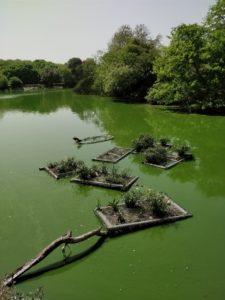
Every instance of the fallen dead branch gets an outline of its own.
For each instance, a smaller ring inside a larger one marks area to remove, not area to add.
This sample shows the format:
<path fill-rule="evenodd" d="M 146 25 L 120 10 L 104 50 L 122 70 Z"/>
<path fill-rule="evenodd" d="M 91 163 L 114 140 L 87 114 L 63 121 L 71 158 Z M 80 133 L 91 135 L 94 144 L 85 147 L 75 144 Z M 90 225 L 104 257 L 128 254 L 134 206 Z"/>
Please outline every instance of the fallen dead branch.
<path fill-rule="evenodd" d="M 66 245 L 73 244 L 79 243 L 88 239 L 91 237 L 96 236 L 107 236 L 107 232 L 106 231 L 102 231 L 100 227 L 97 229 L 93 230 L 86 233 L 82 235 L 75 237 L 72 236 L 72 231 L 69 231 L 65 234 L 58 238 L 52 242 L 46 247 L 37 255 L 33 258 L 18 268 L 12 273 L 6 276 L 6 277 L 3 281 L 3 286 L 9 286 L 16 282 L 18 278 L 34 266 L 36 265 L 43 260 L 52 252 L 58 247 L 63 244 L 64 246 L 63 248 L 64 250 Z"/>

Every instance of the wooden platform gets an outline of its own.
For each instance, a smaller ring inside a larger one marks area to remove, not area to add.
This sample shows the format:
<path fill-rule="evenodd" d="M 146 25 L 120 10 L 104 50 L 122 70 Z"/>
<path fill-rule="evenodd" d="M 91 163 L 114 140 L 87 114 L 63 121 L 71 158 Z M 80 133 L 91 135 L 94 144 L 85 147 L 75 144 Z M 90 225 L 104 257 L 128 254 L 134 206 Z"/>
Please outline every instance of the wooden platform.
<path fill-rule="evenodd" d="M 143 162 L 144 164 L 156 167 L 163 169 L 169 169 L 173 167 L 186 159 L 183 158 L 178 160 L 174 159 L 170 159 L 165 165 L 161 165 L 150 163 L 149 163 L 146 161 Z"/>
<path fill-rule="evenodd" d="M 134 150 L 129 148 L 127 148 L 115 147 L 111 149 L 98 156 L 97 157 L 92 159 L 93 161 L 97 161 L 109 163 L 116 163 L 128 155 Z"/>
<path fill-rule="evenodd" d="M 56 173 L 51 169 L 47 167 L 40 167 L 39 169 L 40 171 L 44 170 L 45 171 L 53 177 L 58 180 L 58 179 L 69 176 L 72 176 L 76 174 L 76 171 L 69 172 L 63 173 L 56 174 L 58 173 Z"/>
<path fill-rule="evenodd" d="M 134 214 L 138 211 L 134 208 L 127 208 L 125 203 L 118 205 L 118 212 L 115 212 L 111 206 L 108 206 L 97 208 L 94 211 L 95 213 L 106 227 L 109 233 L 116 234 L 120 234 L 124 232 L 137 230 L 143 228 L 159 225 L 176 221 L 188 218 L 194 216 L 182 208 L 177 204 L 170 199 L 171 207 L 173 209 L 176 211 L 176 215 L 171 215 L 165 216 L 161 218 L 157 217 L 154 217 L 150 215 L 143 219 L 143 218 L 139 221 L 129 221 L 129 215 L 133 212 Z M 118 214 L 123 213 L 128 220 L 123 223 L 119 223 L 114 215 Z"/>
<path fill-rule="evenodd" d="M 101 180 L 97 178 L 92 180 L 83 180 L 76 177 L 72 178 L 69 182 L 81 184 L 88 185 L 96 186 L 105 188 L 118 190 L 123 191 L 127 191 L 138 179 L 138 177 L 129 177 L 127 180 L 125 184 L 122 184 L 110 183 L 106 181 Z"/>

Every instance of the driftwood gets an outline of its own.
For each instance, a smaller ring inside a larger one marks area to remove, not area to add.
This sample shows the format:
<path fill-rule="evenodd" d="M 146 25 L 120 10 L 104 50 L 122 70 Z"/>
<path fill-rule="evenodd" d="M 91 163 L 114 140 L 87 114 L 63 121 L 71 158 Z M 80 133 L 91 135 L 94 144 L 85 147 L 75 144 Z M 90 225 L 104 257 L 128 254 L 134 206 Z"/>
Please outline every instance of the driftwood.
<path fill-rule="evenodd" d="M 91 144 L 107 141 L 112 140 L 114 137 L 110 135 L 106 134 L 107 135 L 92 136 L 81 139 L 77 137 L 73 137 L 73 140 L 79 145 L 87 144 Z"/>
<path fill-rule="evenodd" d="M 3 282 L 3 286 L 9 286 L 16 282 L 18 278 L 31 268 L 36 265 L 43 260 L 60 245 L 64 244 L 64 246 L 62 250 L 64 250 L 66 245 L 71 244 L 75 244 L 86 240 L 94 236 L 107 236 L 107 232 L 103 231 L 99 228 L 91 231 L 79 236 L 75 237 L 72 236 L 72 231 L 69 231 L 65 234 L 58 238 L 52 242 L 46 247 L 36 256 L 18 268 L 12 273 L 6 276 L 5 280 Z"/>

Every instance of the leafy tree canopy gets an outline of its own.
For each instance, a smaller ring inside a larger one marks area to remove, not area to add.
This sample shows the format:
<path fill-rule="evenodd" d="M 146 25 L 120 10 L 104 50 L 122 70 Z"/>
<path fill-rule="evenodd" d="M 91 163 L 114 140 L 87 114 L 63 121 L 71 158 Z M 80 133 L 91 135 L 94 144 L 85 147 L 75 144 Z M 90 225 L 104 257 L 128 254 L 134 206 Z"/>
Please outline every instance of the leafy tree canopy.
<path fill-rule="evenodd" d="M 42 71 L 41 74 L 41 83 L 42 83 L 48 87 L 52 87 L 54 84 L 61 83 L 62 80 L 60 74 L 59 70 L 56 68 L 45 67 Z"/>
<path fill-rule="evenodd" d="M 66 65 L 67 65 L 73 76 L 74 84 L 76 84 L 82 77 L 82 60 L 79 58 L 75 58 L 77 57 L 73 58 L 69 59 L 69 60 Z"/>
<path fill-rule="evenodd" d="M 189 110 L 217 110 L 225 107 L 225 89 L 224 85 L 225 71 L 225 29 L 224 25 L 225 11 L 225 0 L 218 0 L 216 4 L 210 8 L 206 21 L 203 25 L 193 24 L 187 25 L 183 24 L 173 29 L 171 34 L 169 46 L 163 49 L 160 57 L 158 57 L 155 63 L 154 70 L 157 80 L 154 85 L 149 91 L 146 98 L 151 102 L 156 102 L 162 104 L 178 104 Z"/>
<path fill-rule="evenodd" d="M 152 85 L 155 80 L 155 76 L 151 73 L 155 57 L 158 55 L 158 51 L 159 39 L 152 40 L 147 29 L 144 25 L 137 25 L 133 31 L 129 25 L 123 25 L 114 35 L 111 40 L 108 50 L 101 58 L 97 69 L 95 85 L 99 93 L 117 97 L 142 100 L 146 94 L 147 88 Z"/>
<path fill-rule="evenodd" d="M 225 0 L 217 0 L 217 2 L 210 8 L 205 21 L 205 25 L 212 29 L 214 29 L 225 28 Z"/>
<path fill-rule="evenodd" d="M 95 92 L 94 85 L 95 76 L 96 72 L 96 63 L 94 59 L 89 58 L 82 62 L 82 79 L 79 80 L 74 89 L 75 92 L 82 94 L 91 94 Z"/>
<path fill-rule="evenodd" d="M 13 62 L 4 68 L 3 71 L 4 75 L 8 78 L 14 77 L 14 76 L 19 78 L 24 84 L 35 84 L 39 82 L 40 77 L 38 71 L 34 69 L 34 68 L 31 62 L 21 61 L 17 61 Z"/>
<path fill-rule="evenodd" d="M 0 74 L 0 90 L 3 91 L 7 89 L 8 89 L 8 81 L 6 77 L 7 76 L 5 76 L 2 74 Z"/>
<path fill-rule="evenodd" d="M 12 77 L 11 77 L 9 81 L 9 85 L 11 88 L 12 89 L 19 89 L 23 87 L 23 83 L 18 77 L 14 76 Z"/>

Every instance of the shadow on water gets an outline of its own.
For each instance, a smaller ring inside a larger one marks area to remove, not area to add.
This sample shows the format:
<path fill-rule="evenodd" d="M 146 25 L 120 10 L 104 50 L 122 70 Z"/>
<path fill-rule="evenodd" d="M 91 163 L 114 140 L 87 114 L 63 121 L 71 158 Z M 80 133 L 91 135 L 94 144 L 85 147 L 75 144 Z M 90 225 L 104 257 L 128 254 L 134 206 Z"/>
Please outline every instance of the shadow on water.
<path fill-rule="evenodd" d="M 117 102 L 131 104 L 145 104 L 148 102 L 144 99 L 139 99 L 123 98 L 115 98 L 115 97 L 111 99 L 115 102 Z"/>
<path fill-rule="evenodd" d="M 194 114 L 210 116 L 225 116 L 225 107 L 223 107 L 216 109 L 216 108 L 212 110 L 213 109 L 197 110 L 193 110 L 187 111 L 189 110 L 179 107 L 173 107 L 175 106 L 169 107 L 167 106 L 165 109 L 168 111 L 176 113 L 185 114 L 189 113 Z"/>
<path fill-rule="evenodd" d="M 44 274 L 61 268 L 67 265 L 69 265 L 84 258 L 98 250 L 103 244 L 107 238 L 113 238 L 111 239 L 119 238 L 124 235 L 137 232 L 141 230 L 146 230 L 152 227 L 157 227 L 157 224 L 153 224 L 152 226 L 146 225 L 137 226 L 136 228 L 130 229 L 128 228 L 125 230 L 110 233 L 106 236 L 103 236 L 98 239 L 92 246 L 85 250 L 79 253 L 72 256 L 69 256 L 61 260 L 36 270 L 23 275 L 16 280 L 15 284 L 18 284 L 30 279 L 32 279 L 40 276 Z M 160 227 L 162 227 L 167 228 L 172 226 L 177 229 L 180 225 L 175 222 L 164 222 L 166 223 L 160 225 Z"/>
<path fill-rule="evenodd" d="M 44 267 L 32 272 L 30 272 L 27 274 L 23 275 L 17 279 L 16 283 L 20 283 L 27 280 L 38 277 L 39 276 L 51 271 L 56 270 L 65 266 L 71 264 L 84 258 L 91 254 L 100 248 L 104 242 L 106 238 L 107 237 L 100 237 L 94 245 L 83 251 L 78 254 L 71 256 L 57 262 L 56 262 Z"/>

